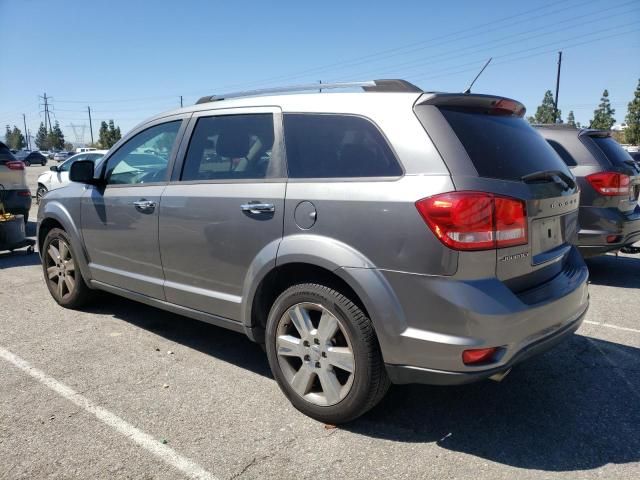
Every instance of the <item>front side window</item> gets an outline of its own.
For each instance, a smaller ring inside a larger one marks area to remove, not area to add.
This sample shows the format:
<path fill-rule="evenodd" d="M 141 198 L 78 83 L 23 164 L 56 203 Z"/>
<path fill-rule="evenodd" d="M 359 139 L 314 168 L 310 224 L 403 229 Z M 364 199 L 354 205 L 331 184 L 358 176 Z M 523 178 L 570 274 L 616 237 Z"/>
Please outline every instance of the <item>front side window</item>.
<path fill-rule="evenodd" d="M 198 119 L 188 149 L 181 177 L 183 181 L 231 180 L 236 179 L 260 179 L 269 176 L 270 170 L 274 168 L 272 157 L 274 142 L 274 123 L 272 114 L 241 114 L 206 117 Z"/>
<path fill-rule="evenodd" d="M 108 159 L 105 176 L 107 184 L 136 184 L 166 181 L 169 158 L 175 142 L 182 121 L 178 120 L 154 126 L 139 133 L 126 142 Z"/>
<path fill-rule="evenodd" d="M 289 176 L 293 178 L 334 178 L 357 177 L 393 177 L 402 175 L 402 170 L 389 146 L 378 129 L 369 120 L 355 116 L 327 114 L 284 114 L 285 141 Z"/>

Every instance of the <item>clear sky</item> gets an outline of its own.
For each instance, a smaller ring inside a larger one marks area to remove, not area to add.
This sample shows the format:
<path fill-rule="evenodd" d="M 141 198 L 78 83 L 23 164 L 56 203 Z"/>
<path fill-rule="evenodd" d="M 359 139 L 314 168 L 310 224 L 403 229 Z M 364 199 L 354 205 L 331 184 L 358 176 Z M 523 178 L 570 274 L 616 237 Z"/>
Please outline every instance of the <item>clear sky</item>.
<path fill-rule="evenodd" d="M 212 1 L 182 0 L 178 1 L 0 0 L 0 126 L 17 124 L 22 129 L 22 113 L 26 113 L 28 128 L 35 132 L 42 118 L 39 96 L 45 92 L 52 97 L 52 112 L 70 141 L 75 140 L 69 124 L 88 124 L 86 108 L 89 104 L 94 112 L 94 133 L 100 120 L 113 118 L 124 132 L 150 115 L 179 106 L 179 95 L 183 95 L 185 104 L 193 103 L 199 96 L 232 90 L 323 81 L 404 78 L 427 90 L 462 91 L 490 55 L 495 58 L 474 87 L 474 92 L 499 94 L 521 100 L 532 115 L 547 89 L 555 90 L 557 50 L 564 50 L 559 106 L 564 117 L 573 109 L 578 121 L 588 122 L 604 88 L 608 88 L 618 122 L 622 122 L 640 74 L 640 0 L 536 0 L 521 2 L 507 0 L 465 1 L 302 1 Z"/>

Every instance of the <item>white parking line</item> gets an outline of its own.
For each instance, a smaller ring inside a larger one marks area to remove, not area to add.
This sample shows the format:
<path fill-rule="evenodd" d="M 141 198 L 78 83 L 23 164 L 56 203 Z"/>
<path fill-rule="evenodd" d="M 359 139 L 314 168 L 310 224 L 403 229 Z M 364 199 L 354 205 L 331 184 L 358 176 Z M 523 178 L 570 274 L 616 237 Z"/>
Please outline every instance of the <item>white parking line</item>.
<path fill-rule="evenodd" d="M 635 332 L 636 333 L 640 333 L 640 329 L 636 329 L 627 327 L 623 327 L 615 325 L 608 324 L 597 322 L 585 320 L 584 323 L 594 325 L 611 328 L 614 329 L 625 331 Z"/>
<path fill-rule="evenodd" d="M 0 357 L 26 373 L 63 397 L 96 417 L 102 422 L 115 430 L 151 453 L 166 463 L 174 467 L 192 479 L 215 480 L 213 475 L 191 460 L 179 454 L 171 448 L 112 413 L 94 403 L 71 388 L 32 366 L 27 362 L 4 348 L 0 347 Z"/>

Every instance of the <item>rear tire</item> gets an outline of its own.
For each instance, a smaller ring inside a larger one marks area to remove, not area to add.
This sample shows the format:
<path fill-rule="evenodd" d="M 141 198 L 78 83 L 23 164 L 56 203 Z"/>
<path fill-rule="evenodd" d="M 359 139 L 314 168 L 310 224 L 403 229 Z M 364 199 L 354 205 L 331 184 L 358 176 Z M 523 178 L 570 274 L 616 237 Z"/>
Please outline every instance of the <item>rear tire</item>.
<path fill-rule="evenodd" d="M 26 160 L 23 161 L 23 162 L 26 167 L 29 167 L 31 165 L 30 161 Z"/>
<path fill-rule="evenodd" d="M 266 350 L 270 366 L 278 385 L 296 409 L 321 422 L 336 424 L 348 422 L 362 415 L 376 405 L 384 396 L 390 385 L 374 329 L 370 320 L 354 302 L 337 291 L 319 284 L 306 283 L 290 287 L 277 298 L 270 311 L 266 328 Z"/>
<path fill-rule="evenodd" d="M 54 228 L 48 232 L 43 243 L 41 255 L 44 278 L 51 295 L 57 303 L 64 307 L 73 309 L 81 307 L 91 300 L 92 292 L 85 283 L 77 263 L 77 255 L 66 232 L 62 229 Z"/>

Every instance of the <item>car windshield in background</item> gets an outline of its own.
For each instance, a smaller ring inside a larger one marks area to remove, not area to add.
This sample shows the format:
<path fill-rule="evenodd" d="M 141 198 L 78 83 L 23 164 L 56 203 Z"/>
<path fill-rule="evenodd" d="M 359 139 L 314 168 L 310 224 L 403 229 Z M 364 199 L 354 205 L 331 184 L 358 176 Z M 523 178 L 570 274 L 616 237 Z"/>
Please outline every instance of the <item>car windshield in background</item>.
<path fill-rule="evenodd" d="M 602 137 L 592 136 L 591 139 L 605 155 L 610 162 L 614 165 L 624 164 L 628 165 L 633 159 L 629 153 L 624 149 L 622 148 L 620 144 L 610 137 Z"/>
<path fill-rule="evenodd" d="M 454 131 L 470 158 L 479 175 L 483 177 L 510 180 L 520 180 L 523 176 L 540 171 L 559 171 L 571 175 L 566 165 L 549 144 L 521 117 L 490 115 L 463 109 L 440 108 L 441 112 Z"/>

